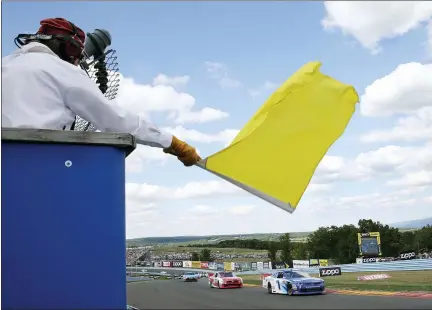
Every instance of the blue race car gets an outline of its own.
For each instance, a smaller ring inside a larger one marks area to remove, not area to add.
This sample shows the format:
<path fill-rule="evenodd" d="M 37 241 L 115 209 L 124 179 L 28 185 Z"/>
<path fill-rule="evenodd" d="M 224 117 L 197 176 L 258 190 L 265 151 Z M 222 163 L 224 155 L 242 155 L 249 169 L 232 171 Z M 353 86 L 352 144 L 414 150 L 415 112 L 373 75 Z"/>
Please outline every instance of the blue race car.
<path fill-rule="evenodd" d="M 325 292 L 325 284 L 323 279 L 311 277 L 306 273 L 290 270 L 281 270 L 269 275 L 264 277 L 262 281 L 262 287 L 266 289 L 269 294 L 301 295 L 324 294 Z"/>
<path fill-rule="evenodd" d="M 182 277 L 184 282 L 197 282 L 200 277 L 196 272 L 185 272 Z"/>

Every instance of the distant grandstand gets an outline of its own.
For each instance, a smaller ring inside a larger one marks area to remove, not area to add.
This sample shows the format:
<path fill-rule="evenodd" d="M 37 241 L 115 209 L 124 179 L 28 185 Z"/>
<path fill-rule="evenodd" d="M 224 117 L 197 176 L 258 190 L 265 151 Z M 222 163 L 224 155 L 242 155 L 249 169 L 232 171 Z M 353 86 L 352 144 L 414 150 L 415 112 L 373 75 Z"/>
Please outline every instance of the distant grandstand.
<path fill-rule="evenodd" d="M 152 247 L 148 246 L 144 246 L 146 247 L 130 247 L 126 248 L 126 265 L 129 266 L 133 266 L 137 265 L 138 261 L 150 260 L 150 251 Z"/>

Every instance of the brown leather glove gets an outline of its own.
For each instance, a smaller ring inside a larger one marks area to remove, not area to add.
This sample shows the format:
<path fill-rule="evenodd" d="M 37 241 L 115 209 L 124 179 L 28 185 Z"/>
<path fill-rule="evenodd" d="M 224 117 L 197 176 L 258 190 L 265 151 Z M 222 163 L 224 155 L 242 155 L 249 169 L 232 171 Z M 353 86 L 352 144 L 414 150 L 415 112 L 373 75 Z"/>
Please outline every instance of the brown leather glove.
<path fill-rule="evenodd" d="M 173 135 L 172 143 L 170 147 L 162 150 L 166 153 L 167 153 L 171 154 L 175 156 L 186 166 L 191 166 L 195 164 L 199 161 L 201 160 L 201 159 L 194 148 L 189 145 L 185 142 L 178 139 L 174 136 Z"/>

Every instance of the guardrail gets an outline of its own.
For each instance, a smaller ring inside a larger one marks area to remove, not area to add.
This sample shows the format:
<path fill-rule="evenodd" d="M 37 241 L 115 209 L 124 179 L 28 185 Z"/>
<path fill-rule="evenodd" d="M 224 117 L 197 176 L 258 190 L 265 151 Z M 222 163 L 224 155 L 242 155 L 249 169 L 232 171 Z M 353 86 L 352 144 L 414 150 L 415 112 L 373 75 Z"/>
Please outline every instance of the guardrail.
<path fill-rule="evenodd" d="M 432 259 L 415 259 L 411 260 L 388 262 L 369 263 L 357 264 L 346 264 L 338 265 L 341 269 L 343 273 L 358 272 L 369 272 L 392 271 L 409 271 L 432 270 Z M 190 268 L 162 267 L 127 267 L 127 271 L 139 273 L 138 269 L 143 270 L 166 270 L 206 272 L 215 272 L 215 270 Z M 264 269 L 260 270 L 255 270 L 239 272 L 235 274 L 256 274 L 273 272 L 276 269 Z M 312 267 L 310 268 L 295 268 L 292 270 L 302 271 L 310 273 L 318 273 L 320 267 Z"/>
<path fill-rule="evenodd" d="M 128 283 L 131 282 L 143 281 L 147 281 L 152 280 L 148 277 L 127 277 L 126 280 Z"/>

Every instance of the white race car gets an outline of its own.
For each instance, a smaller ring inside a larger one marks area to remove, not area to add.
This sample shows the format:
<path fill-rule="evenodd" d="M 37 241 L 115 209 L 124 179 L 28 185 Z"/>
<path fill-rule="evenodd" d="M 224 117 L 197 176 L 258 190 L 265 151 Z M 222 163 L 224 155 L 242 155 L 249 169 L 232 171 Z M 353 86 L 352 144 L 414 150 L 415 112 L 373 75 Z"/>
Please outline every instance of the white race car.
<path fill-rule="evenodd" d="M 269 294 L 301 295 L 324 294 L 325 292 L 325 287 L 324 280 L 317 278 L 311 277 L 306 273 L 289 270 L 281 270 L 269 275 L 264 277 L 262 283 L 262 287 L 266 289 Z"/>

